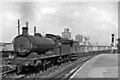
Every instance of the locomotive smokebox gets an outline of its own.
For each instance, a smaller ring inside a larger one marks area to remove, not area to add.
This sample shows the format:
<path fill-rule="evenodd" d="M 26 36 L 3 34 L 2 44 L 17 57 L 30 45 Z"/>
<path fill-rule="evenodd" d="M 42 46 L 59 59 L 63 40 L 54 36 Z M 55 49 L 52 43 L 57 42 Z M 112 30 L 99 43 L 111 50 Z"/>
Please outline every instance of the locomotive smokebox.
<path fill-rule="evenodd" d="M 22 30 L 22 34 L 24 35 L 28 35 L 28 27 L 23 27 Z"/>

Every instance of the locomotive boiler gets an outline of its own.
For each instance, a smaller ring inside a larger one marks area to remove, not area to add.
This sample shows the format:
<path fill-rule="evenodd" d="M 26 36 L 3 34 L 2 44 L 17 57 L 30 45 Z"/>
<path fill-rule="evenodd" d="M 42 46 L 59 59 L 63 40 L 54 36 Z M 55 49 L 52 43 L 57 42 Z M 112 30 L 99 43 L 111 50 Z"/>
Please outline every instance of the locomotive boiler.
<path fill-rule="evenodd" d="M 39 54 L 43 53 L 43 55 L 46 51 L 51 50 L 53 50 L 56 44 L 55 40 L 54 40 L 50 38 L 41 36 L 41 34 L 39 33 L 35 33 L 34 36 L 28 34 L 28 27 L 23 27 L 23 29 L 22 27 L 23 31 L 22 35 L 17 36 L 14 40 L 14 49 L 17 54 L 17 55 L 23 57 L 21 56 L 26 56 L 30 54 L 32 52 L 37 52 Z"/>

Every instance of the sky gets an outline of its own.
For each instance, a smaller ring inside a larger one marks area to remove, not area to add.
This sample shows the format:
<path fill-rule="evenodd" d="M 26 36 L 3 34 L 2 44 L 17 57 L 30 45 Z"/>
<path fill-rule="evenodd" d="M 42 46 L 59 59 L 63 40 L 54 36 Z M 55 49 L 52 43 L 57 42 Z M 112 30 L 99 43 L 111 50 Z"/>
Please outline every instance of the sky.
<path fill-rule="evenodd" d="M 1 2 L 0 5 L 0 32 L 2 32 L 2 34 L 0 34 L 0 42 L 11 42 L 17 35 L 17 20 L 20 19 L 20 23 L 21 27 L 25 26 L 25 22 L 28 21 L 29 23 L 29 34 L 33 35 L 34 32 L 33 31 L 34 26 L 38 27 L 37 28 L 37 32 L 42 33 L 40 34 L 45 34 L 49 33 L 56 34 L 61 36 L 61 34 L 64 30 L 65 27 L 70 28 L 70 31 L 74 40 L 75 36 L 75 35 L 79 34 L 90 37 L 90 42 L 95 44 L 97 42 L 102 45 L 107 44 L 109 45 L 111 42 L 111 34 L 115 34 L 116 39 L 118 36 L 118 2 L 80 2 L 74 1 L 76 2 L 71 1 L 67 2 L 53 2 L 48 1 L 44 2 L 35 2 L 31 1 L 33 2 Z M 20 32 L 22 33 L 22 28 Z"/>

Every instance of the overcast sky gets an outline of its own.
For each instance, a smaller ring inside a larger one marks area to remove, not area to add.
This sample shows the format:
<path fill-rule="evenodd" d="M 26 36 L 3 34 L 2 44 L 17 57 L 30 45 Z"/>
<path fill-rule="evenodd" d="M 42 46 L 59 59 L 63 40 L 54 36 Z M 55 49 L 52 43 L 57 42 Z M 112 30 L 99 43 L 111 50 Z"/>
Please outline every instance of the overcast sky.
<path fill-rule="evenodd" d="M 74 38 L 74 36 L 78 34 L 81 34 L 85 36 L 90 36 L 90 40 L 92 43 L 96 43 L 97 42 L 100 44 L 110 44 L 111 40 L 111 34 L 114 33 L 117 38 L 118 34 L 118 2 L 3 2 L 5 3 L 0 3 L 1 4 L 0 13 L 0 25 L 1 23 L 0 29 L 2 32 L 2 34 L 0 36 L 1 40 L 0 41 L 7 42 L 11 42 L 13 39 L 17 34 L 17 20 L 20 19 L 21 21 L 21 27 L 24 26 L 25 26 L 25 22 L 28 21 L 29 23 L 29 34 L 33 34 L 33 27 L 36 26 L 37 28 L 37 32 L 41 33 L 41 34 L 51 33 L 61 35 L 61 34 L 66 27 L 70 28 L 70 29 L 72 36 L 73 40 Z"/>

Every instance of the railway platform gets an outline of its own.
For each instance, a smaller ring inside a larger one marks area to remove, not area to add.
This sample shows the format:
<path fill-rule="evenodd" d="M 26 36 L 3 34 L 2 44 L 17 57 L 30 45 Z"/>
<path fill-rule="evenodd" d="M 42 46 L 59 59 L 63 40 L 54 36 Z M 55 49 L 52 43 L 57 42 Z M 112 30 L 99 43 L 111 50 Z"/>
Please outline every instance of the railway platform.
<path fill-rule="evenodd" d="M 119 74 L 118 66 L 119 68 L 118 64 L 119 66 L 118 60 L 118 56 L 120 56 L 119 54 L 101 54 L 93 58 L 88 61 L 83 65 L 81 65 L 83 66 L 79 68 L 70 78 L 71 80 L 75 78 L 113 78 L 118 79 L 119 77 L 117 76 L 119 76 L 118 72 Z"/>

